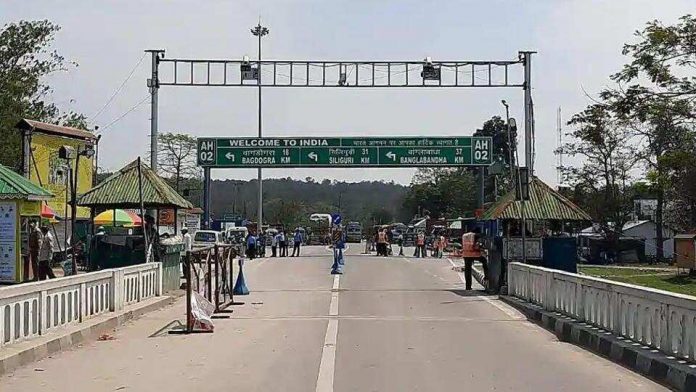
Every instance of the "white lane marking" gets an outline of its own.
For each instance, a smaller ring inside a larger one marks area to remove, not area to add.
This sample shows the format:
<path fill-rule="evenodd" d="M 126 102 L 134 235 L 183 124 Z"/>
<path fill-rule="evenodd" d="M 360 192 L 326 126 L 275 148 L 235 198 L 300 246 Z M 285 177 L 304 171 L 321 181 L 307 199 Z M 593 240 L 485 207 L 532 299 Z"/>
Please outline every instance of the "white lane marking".
<path fill-rule="evenodd" d="M 334 377 L 335 371 L 336 347 L 338 331 L 338 291 L 340 283 L 340 275 L 334 275 L 334 280 L 332 290 L 329 312 L 330 319 L 328 321 L 322 353 L 319 368 L 315 392 L 333 392 Z"/>
<path fill-rule="evenodd" d="M 494 300 L 487 296 L 479 295 L 474 298 L 482 299 L 502 311 L 507 315 L 512 318 L 518 320 L 526 318 L 515 309 L 505 304 L 498 299 Z M 466 283 L 464 272 L 457 272 L 458 275 L 462 283 Z M 449 257 L 448 260 L 453 267 L 458 267 Z"/>

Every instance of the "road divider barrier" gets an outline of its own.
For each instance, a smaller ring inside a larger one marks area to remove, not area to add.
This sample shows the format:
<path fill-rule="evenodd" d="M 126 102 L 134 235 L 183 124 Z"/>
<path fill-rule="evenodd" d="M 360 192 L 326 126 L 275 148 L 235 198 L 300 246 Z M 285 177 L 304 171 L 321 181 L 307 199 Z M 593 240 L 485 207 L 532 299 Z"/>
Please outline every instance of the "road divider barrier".
<path fill-rule="evenodd" d="M 150 298 L 162 295 L 162 265 L 158 263 L 147 263 L 127 267 L 110 269 L 72 276 L 0 288 L 0 347 L 41 336 L 63 327 L 82 323 L 92 318 L 105 313 L 122 311 L 132 305 Z"/>
<path fill-rule="evenodd" d="M 657 350 L 667 355 L 693 362 L 696 356 L 696 297 L 679 294 L 540 267 L 511 262 L 508 266 L 508 289 L 510 295 L 538 305 L 550 312 L 556 312 Z"/>

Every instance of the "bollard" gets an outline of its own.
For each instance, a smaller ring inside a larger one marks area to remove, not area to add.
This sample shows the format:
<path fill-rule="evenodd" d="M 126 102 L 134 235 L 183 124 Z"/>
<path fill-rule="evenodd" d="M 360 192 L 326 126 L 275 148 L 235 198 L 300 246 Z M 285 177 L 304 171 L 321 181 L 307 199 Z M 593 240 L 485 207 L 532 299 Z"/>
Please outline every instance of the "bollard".
<path fill-rule="evenodd" d="M 240 257 L 239 264 L 239 273 L 233 291 L 233 295 L 248 295 L 249 291 L 246 285 L 243 270 L 244 259 Z"/>
<path fill-rule="evenodd" d="M 343 274 L 342 268 L 342 264 L 339 261 L 338 254 L 335 248 L 334 247 L 333 253 L 334 257 L 334 261 L 332 267 L 331 274 Z"/>

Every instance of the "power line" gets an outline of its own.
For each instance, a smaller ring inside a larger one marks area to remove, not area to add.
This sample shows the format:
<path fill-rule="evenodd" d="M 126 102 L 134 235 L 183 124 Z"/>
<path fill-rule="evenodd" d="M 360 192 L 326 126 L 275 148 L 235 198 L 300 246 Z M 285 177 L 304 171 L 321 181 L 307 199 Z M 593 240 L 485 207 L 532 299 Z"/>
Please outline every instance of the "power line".
<path fill-rule="evenodd" d="M 97 112 L 94 116 L 92 116 L 93 121 L 106 109 L 113 100 L 119 93 L 132 76 L 139 66 L 143 61 L 147 53 L 144 53 L 125 79 L 120 85 L 114 92 L 106 102 Z"/>
<path fill-rule="evenodd" d="M 122 119 L 137 108 L 147 101 L 150 97 L 149 93 L 147 96 L 146 96 L 139 102 L 133 106 L 121 115 L 102 128 L 99 129 L 99 133 L 104 131 Z"/>

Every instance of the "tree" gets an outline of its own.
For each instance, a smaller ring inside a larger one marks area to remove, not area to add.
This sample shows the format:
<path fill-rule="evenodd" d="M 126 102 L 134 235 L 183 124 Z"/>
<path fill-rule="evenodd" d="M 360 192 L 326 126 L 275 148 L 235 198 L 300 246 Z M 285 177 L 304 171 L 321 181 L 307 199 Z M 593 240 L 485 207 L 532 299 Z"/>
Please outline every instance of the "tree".
<path fill-rule="evenodd" d="M 404 207 L 413 214 L 423 210 L 429 210 L 432 217 L 453 217 L 464 216 L 471 213 L 476 207 L 476 196 L 475 191 L 476 187 L 474 178 L 469 171 L 463 168 L 452 169 L 448 168 L 419 168 L 412 181 L 409 189 L 404 199 Z"/>
<path fill-rule="evenodd" d="M 40 21 L 22 21 L 5 25 L 0 31 L 0 141 L 0 163 L 19 170 L 21 158 L 21 135 L 13 128 L 23 118 L 66 125 L 77 125 L 82 128 L 86 128 L 86 117 L 71 112 L 62 113 L 55 104 L 46 100 L 52 89 L 44 81 L 45 77 L 55 72 L 68 70 L 68 66 L 74 66 L 78 64 L 66 60 L 50 47 L 56 34 L 60 28 L 48 20 Z"/>
<path fill-rule="evenodd" d="M 158 153 L 158 161 L 159 169 L 164 173 L 170 176 L 174 185 L 176 192 L 180 191 L 180 184 L 183 178 L 200 177 L 200 170 L 197 166 L 196 158 L 197 146 L 196 139 L 188 134 L 164 133 L 158 134 L 158 142 L 159 146 Z"/>
<path fill-rule="evenodd" d="M 649 22 L 643 30 L 636 33 L 639 42 L 625 45 L 622 53 L 632 60 L 611 78 L 619 84 L 618 88 L 605 90 L 601 95 L 611 106 L 612 110 L 629 125 L 640 139 L 640 148 L 634 152 L 646 168 L 648 177 L 657 197 L 656 218 L 657 260 L 663 259 L 663 221 L 667 195 L 689 194 L 688 189 L 677 192 L 669 192 L 674 184 L 690 185 L 686 181 L 673 178 L 676 174 L 689 175 L 689 171 L 683 170 L 679 162 L 689 161 L 696 153 L 693 148 L 695 110 L 696 92 L 696 76 L 692 76 L 696 65 L 696 19 L 688 15 L 681 18 L 679 23 L 673 26 L 666 26 L 658 21 Z"/>
<path fill-rule="evenodd" d="M 573 138 L 561 147 L 563 153 L 572 156 L 579 156 L 585 159 L 581 167 L 562 167 L 566 181 L 574 186 L 575 201 L 592 215 L 593 219 L 599 223 L 601 229 L 610 240 L 618 240 L 625 222 L 629 220 L 632 207 L 630 190 L 630 173 L 635 161 L 631 152 L 631 135 L 623 124 L 616 118 L 607 105 L 601 104 L 593 104 L 571 118 L 568 124 L 575 127 L 568 135 Z"/>

